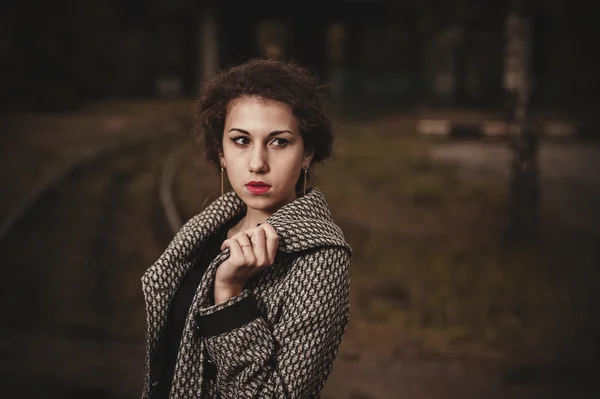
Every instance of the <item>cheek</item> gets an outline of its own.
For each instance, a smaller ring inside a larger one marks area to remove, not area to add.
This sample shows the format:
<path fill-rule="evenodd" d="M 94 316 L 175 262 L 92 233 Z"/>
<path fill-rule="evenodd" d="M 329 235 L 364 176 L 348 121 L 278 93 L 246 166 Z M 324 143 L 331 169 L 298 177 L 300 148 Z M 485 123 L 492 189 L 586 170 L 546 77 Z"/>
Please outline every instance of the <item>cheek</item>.
<path fill-rule="evenodd" d="M 228 150 L 226 146 L 224 147 L 223 156 L 226 167 L 226 172 L 230 180 L 235 180 L 236 176 L 240 175 L 240 169 L 243 165 L 242 159 L 238 156 L 236 156 L 235 151 Z"/>
<path fill-rule="evenodd" d="M 279 170 L 281 175 L 285 175 L 286 180 L 291 180 L 295 185 L 295 180 L 298 176 L 301 171 L 302 157 L 295 156 L 288 158 L 283 162 L 282 162 L 277 166 L 277 170 Z"/>
<path fill-rule="evenodd" d="M 237 149 L 229 139 L 227 139 L 228 141 L 223 143 L 222 150 L 223 157 L 229 168 L 229 164 L 235 164 L 236 160 L 240 159 L 239 158 L 239 154 L 236 154 L 236 149 Z"/>

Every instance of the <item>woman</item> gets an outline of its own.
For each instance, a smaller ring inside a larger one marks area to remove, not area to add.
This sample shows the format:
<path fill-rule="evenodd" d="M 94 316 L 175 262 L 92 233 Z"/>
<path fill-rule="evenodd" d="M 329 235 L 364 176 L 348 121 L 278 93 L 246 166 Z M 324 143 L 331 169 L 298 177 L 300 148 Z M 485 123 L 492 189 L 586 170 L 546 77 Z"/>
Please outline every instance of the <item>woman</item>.
<path fill-rule="evenodd" d="M 199 102 L 198 137 L 203 139 L 207 159 L 221 169 L 221 180 L 225 170 L 234 192 L 225 193 L 185 224 L 155 264 L 148 269 L 142 279 L 147 315 L 147 350 L 144 398 L 317 398 L 330 372 L 349 317 L 349 266 L 351 251 L 340 228 L 333 221 L 324 196 L 318 189 L 307 187 L 310 167 L 330 156 L 332 139 L 331 125 L 323 110 L 321 88 L 316 78 L 298 65 L 279 61 L 255 59 L 222 72 L 205 84 Z"/>

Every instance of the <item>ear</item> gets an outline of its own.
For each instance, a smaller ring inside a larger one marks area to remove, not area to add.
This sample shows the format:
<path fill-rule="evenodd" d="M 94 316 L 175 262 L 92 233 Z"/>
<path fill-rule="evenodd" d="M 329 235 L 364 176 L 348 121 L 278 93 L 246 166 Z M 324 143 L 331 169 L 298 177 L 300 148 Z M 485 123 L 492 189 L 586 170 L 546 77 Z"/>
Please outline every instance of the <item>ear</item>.
<path fill-rule="evenodd" d="M 218 155 L 219 160 L 221 167 L 226 168 L 226 162 L 224 157 L 223 152 L 222 150 L 219 150 Z"/>
<path fill-rule="evenodd" d="M 304 168 L 311 165 L 314 155 L 314 151 L 309 151 L 311 152 L 305 152 L 304 155 L 302 165 L 303 169 Z"/>

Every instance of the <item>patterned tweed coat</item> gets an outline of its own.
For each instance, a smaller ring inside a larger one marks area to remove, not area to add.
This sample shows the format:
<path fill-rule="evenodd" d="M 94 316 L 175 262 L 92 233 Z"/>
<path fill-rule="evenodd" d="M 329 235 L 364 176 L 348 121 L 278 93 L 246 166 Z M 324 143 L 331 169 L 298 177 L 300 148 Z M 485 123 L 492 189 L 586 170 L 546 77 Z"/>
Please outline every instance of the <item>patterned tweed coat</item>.
<path fill-rule="evenodd" d="M 281 208 L 265 221 L 274 227 L 279 236 L 279 247 L 274 264 L 250 279 L 242 293 L 219 305 L 214 305 L 212 292 L 216 268 L 229 257 L 229 248 L 220 253 L 209 266 L 195 294 L 185 325 L 176 364 L 170 398 L 175 399 L 206 398 L 318 398 L 330 372 L 349 319 L 349 265 L 352 252 L 340 229 L 333 221 L 324 196 L 314 187 L 310 192 Z M 245 205 L 233 191 L 212 202 L 207 208 L 184 225 L 160 257 L 142 276 L 142 285 L 145 299 L 147 331 L 145 382 L 142 398 L 151 398 L 157 385 L 154 359 L 161 329 L 165 323 L 170 302 L 183 277 L 193 265 L 206 239 L 222 225 L 245 210 Z M 207 369 L 216 367 L 217 379 L 205 377 Z"/>

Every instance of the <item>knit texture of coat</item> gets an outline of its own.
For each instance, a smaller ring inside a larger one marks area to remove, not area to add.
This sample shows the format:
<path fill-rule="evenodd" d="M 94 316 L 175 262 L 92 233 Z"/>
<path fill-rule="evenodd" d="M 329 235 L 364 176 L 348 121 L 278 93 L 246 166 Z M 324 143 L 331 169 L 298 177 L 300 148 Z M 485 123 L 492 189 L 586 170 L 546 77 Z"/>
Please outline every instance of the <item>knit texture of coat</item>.
<path fill-rule="evenodd" d="M 323 194 L 314 187 L 305 195 L 282 207 L 266 220 L 279 234 L 279 245 L 274 264 L 258 273 L 248 281 L 242 293 L 219 305 L 213 305 L 213 291 L 216 268 L 229 257 L 229 248 L 223 251 L 211 262 L 196 292 L 187 317 L 176 362 L 170 399 L 210 398 L 318 398 L 329 375 L 349 319 L 349 266 L 352 252 L 341 230 L 334 222 Z M 160 334 L 166 321 L 170 303 L 185 274 L 194 264 L 206 239 L 227 221 L 245 211 L 245 205 L 234 192 L 229 192 L 216 200 L 182 227 L 160 257 L 143 275 L 142 284 L 146 307 L 146 350 L 145 381 L 142 399 L 151 398 L 157 385 L 157 366 L 154 361 Z M 217 380 L 204 377 L 207 365 L 217 366 Z"/>

